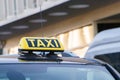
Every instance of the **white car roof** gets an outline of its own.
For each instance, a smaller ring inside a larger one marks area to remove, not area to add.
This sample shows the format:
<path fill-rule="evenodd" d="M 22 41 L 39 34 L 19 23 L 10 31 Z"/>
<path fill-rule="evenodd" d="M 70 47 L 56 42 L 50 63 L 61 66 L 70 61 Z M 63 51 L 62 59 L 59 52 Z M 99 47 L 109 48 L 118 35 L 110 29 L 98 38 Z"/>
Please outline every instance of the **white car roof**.
<path fill-rule="evenodd" d="M 105 30 L 97 34 L 94 39 L 92 43 L 88 49 L 88 50 L 85 56 L 85 57 L 89 58 L 87 57 L 92 58 L 96 55 L 105 54 L 120 52 L 120 28 L 115 28 L 113 29 Z"/>

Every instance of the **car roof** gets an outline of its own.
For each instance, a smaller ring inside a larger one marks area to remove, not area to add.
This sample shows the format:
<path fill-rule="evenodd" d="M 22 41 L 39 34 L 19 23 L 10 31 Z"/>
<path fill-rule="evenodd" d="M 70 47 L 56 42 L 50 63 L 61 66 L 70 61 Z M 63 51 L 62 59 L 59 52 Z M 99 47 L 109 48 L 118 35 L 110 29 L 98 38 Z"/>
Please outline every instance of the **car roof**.
<path fill-rule="evenodd" d="M 120 52 L 120 28 L 112 28 L 114 29 L 110 29 L 102 31 L 96 35 L 93 41 L 89 47 L 86 53 L 85 57 L 88 58 L 92 58 L 97 55 L 106 54 L 114 53 L 119 52 Z"/>
<path fill-rule="evenodd" d="M 31 61 L 33 60 L 28 61 L 30 60 L 24 60 L 18 59 L 18 54 L 17 56 L 15 55 L 3 55 L 1 56 L 0 57 L 0 63 L 65 63 L 78 64 L 85 64 L 83 65 L 87 64 L 88 66 L 88 64 L 93 65 L 101 65 L 101 63 L 95 60 L 90 60 L 81 58 L 67 57 L 62 57 L 58 59 L 61 59 L 61 61 L 55 61 L 57 60 L 51 61 L 47 60 L 43 61 L 45 60 L 40 61 L 42 60 Z"/>

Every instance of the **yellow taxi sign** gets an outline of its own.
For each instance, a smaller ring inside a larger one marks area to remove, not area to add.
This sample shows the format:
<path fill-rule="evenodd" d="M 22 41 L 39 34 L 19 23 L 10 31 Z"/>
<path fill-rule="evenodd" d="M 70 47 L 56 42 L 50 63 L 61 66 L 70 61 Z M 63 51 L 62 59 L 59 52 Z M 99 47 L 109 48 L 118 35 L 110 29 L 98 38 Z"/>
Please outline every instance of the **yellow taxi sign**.
<path fill-rule="evenodd" d="M 63 51 L 64 49 L 64 48 L 61 42 L 56 38 L 48 38 L 34 37 L 23 37 L 20 41 L 19 46 L 19 50 L 32 50 L 45 51 Z"/>

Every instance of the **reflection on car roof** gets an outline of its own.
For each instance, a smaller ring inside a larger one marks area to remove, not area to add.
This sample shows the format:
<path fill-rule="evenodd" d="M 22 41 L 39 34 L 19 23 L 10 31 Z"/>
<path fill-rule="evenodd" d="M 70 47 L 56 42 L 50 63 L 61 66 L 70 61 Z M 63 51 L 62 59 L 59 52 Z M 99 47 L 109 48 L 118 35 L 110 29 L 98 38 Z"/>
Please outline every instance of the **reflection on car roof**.
<path fill-rule="evenodd" d="M 4 56 L 0 56 L 0 63 L 57 63 L 57 61 L 31 61 L 23 60 L 19 60 L 15 54 L 15 56 L 11 56 L 7 55 L 9 56 L 5 55 L 7 56 L 2 57 Z M 86 64 L 97 65 L 101 65 L 99 62 L 85 59 L 79 58 L 65 57 L 63 57 L 59 58 L 63 60 L 58 63 L 67 63 L 80 64 Z"/>

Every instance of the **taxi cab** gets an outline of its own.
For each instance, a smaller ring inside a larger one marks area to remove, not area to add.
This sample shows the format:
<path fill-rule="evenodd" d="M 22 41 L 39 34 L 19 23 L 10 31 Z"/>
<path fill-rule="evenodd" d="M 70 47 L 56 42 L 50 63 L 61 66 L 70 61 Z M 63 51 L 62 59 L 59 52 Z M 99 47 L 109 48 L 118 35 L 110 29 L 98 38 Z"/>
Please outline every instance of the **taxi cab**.
<path fill-rule="evenodd" d="M 48 38 L 30 37 L 25 37 L 20 40 L 19 49 L 19 56 L 17 57 L 12 57 L 8 56 L 4 57 L 0 57 L 0 80 L 120 80 L 120 75 L 116 70 L 106 63 L 96 60 L 84 59 L 72 57 L 63 57 L 59 56 L 59 52 L 63 54 L 64 48 L 59 40 L 55 38 Z"/>

